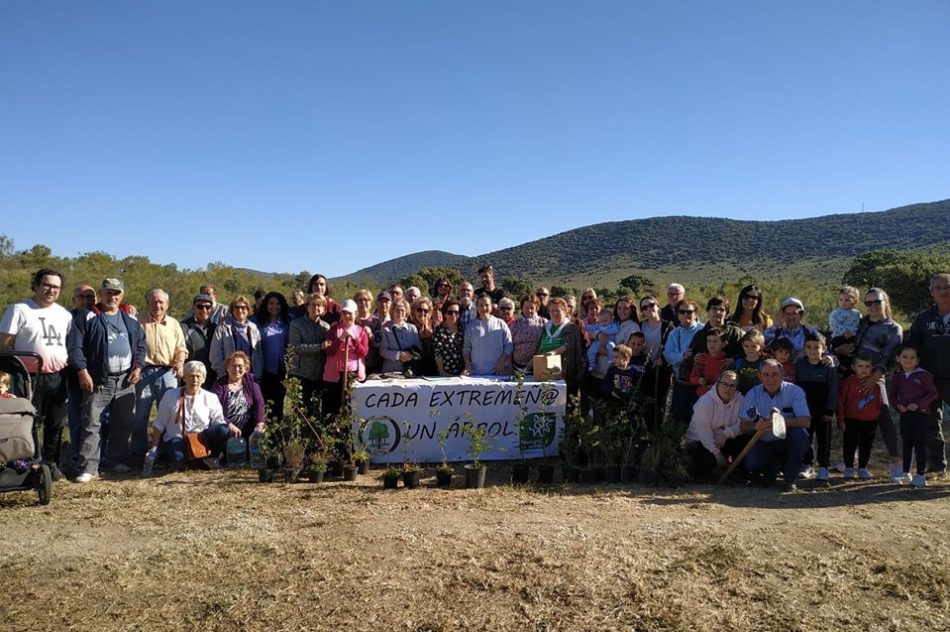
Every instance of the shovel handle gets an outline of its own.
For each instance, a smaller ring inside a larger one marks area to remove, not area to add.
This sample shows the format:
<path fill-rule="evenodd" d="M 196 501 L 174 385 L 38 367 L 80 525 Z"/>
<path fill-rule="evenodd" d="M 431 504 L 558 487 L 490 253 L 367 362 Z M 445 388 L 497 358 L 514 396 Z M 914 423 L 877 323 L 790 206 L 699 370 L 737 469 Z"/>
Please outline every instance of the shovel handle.
<path fill-rule="evenodd" d="M 759 430 L 754 434 L 743 449 L 718 480 L 716 484 L 719 485 L 723 483 L 743 460 L 752 448 L 759 440 L 765 434 L 766 430 Z"/>

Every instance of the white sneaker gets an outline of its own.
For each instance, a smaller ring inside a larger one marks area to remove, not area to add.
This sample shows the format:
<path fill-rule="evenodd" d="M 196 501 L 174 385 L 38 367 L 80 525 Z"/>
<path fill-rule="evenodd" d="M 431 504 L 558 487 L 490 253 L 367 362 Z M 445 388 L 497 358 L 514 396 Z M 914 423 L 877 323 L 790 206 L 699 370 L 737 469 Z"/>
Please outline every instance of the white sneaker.
<path fill-rule="evenodd" d="M 913 476 L 911 481 L 911 485 L 917 488 L 926 487 L 927 485 L 926 479 L 923 475 L 917 474 Z"/>
<path fill-rule="evenodd" d="M 845 467 L 843 473 L 843 478 L 847 480 L 849 480 L 853 479 L 854 475 L 853 468 L 847 467 Z"/>
<path fill-rule="evenodd" d="M 800 478 L 808 480 L 815 478 L 816 473 L 813 467 L 809 466 L 800 474 Z"/>
<path fill-rule="evenodd" d="M 90 482 L 98 477 L 97 475 L 85 472 L 80 474 L 74 479 L 75 483 L 83 484 Z"/>
<path fill-rule="evenodd" d="M 844 472 L 846 468 L 846 467 L 843 462 L 838 462 L 834 467 L 833 469 L 839 472 Z"/>
<path fill-rule="evenodd" d="M 128 473 L 132 471 L 132 468 L 124 464 L 118 464 L 112 468 L 112 471 L 116 473 Z"/>
<path fill-rule="evenodd" d="M 816 477 L 817 481 L 826 482 L 829 480 L 829 473 L 828 469 L 823 467 L 818 467 Z"/>
<path fill-rule="evenodd" d="M 896 478 L 892 477 L 891 481 L 901 485 L 905 485 L 910 484 L 911 480 L 911 475 L 908 473 L 902 473 L 901 476 L 897 477 Z"/>
<path fill-rule="evenodd" d="M 858 472 L 858 476 L 860 480 L 869 480 L 873 477 L 867 468 L 860 468 Z"/>

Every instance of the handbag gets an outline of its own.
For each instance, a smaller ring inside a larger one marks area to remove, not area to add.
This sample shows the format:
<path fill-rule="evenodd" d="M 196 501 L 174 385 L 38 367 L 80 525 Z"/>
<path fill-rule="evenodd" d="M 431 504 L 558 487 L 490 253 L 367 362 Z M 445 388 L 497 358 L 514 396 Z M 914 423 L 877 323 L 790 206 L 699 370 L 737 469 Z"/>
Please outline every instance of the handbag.
<path fill-rule="evenodd" d="M 211 452 L 205 444 L 200 432 L 186 432 L 184 420 L 184 404 L 185 400 L 184 391 L 182 391 L 179 400 L 177 412 L 177 421 L 181 428 L 187 460 L 199 460 L 211 456 Z"/>
<path fill-rule="evenodd" d="M 404 350 L 399 339 L 398 330 L 394 327 L 392 330 L 397 347 L 400 352 L 406 351 L 412 355 L 411 361 L 403 362 L 404 376 L 407 377 L 421 376 L 423 367 L 422 362 L 422 357 L 423 353 L 421 348 L 417 346 L 413 346 Z"/>

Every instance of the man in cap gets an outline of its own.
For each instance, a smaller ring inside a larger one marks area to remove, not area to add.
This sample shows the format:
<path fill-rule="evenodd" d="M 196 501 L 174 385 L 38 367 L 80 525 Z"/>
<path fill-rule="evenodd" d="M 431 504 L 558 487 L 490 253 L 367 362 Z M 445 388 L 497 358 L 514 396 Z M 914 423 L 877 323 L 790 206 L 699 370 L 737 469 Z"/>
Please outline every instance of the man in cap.
<path fill-rule="evenodd" d="M 81 424 L 81 443 L 77 469 L 79 473 L 75 479 L 76 483 L 86 483 L 98 477 L 100 430 L 100 421 L 103 410 L 110 409 L 110 438 L 107 449 L 111 462 L 120 464 L 127 455 L 127 445 L 134 421 L 136 397 L 135 389 L 145 365 L 146 347 L 145 334 L 137 320 L 120 309 L 124 291 L 123 283 L 117 278 L 107 278 L 101 283 L 98 303 L 90 310 L 85 310 L 75 317 L 67 341 L 69 363 L 77 370 L 80 388 L 83 393 Z"/>
<path fill-rule="evenodd" d="M 802 323 L 805 309 L 801 300 L 795 297 L 786 297 L 781 304 L 780 310 L 782 314 L 783 325 L 766 331 L 765 335 L 767 344 L 770 345 L 776 340 L 783 337 L 789 340 L 794 348 L 795 354 L 793 361 L 803 357 L 805 339 L 806 335 L 818 333 L 818 329 Z"/>
<path fill-rule="evenodd" d="M 44 429 L 42 451 L 36 444 L 36 453 L 48 465 L 55 480 L 61 480 L 63 476 L 58 467 L 60 456 L 62 430 L 66 419 L 67 381 L 66 377 L 67 353 L 66 339 L 72 324 L 72 318 L 69 312 L 56 302 L 61 292 L 63 281 L 62 275 L 54 270 L 44 268 L 36 272 L 31 281 L 33 296 L 7 307 L 0 322 L 0 348 L 35 353 L 42 359 L 42 365 L 36 373 L 33 402 Z M 32 358 L 24 358 L 27 365 L 33 372 Z"/>

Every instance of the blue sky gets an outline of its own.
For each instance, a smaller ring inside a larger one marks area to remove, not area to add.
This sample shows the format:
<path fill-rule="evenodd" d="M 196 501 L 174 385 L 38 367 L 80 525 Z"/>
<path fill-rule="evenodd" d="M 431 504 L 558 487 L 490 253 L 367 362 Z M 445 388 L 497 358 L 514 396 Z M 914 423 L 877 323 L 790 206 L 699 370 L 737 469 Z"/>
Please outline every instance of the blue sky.
<path fill-rule="evenodd" d="M 434 248 L 472 256 L 597 222 L 676 214 L 775 219 L 889 208 L 950 197 L 950 2 L 803 1 L 799 2 L 582 2 L 236 1 L 98 2 L 5 0 L 0 5 L 0 227 L 20 250 L 42 242 L 64 257 L 98 249 L 196 269 L 215 261 L 267 271 L 319 271 L 332 277 L 415 251 Z"/>

